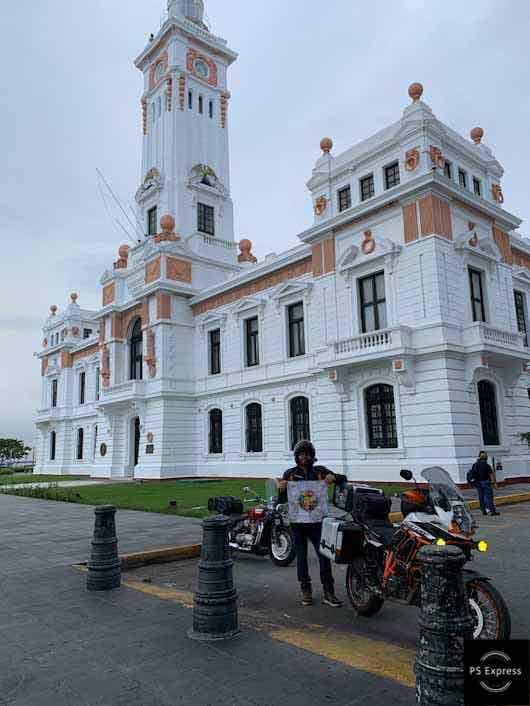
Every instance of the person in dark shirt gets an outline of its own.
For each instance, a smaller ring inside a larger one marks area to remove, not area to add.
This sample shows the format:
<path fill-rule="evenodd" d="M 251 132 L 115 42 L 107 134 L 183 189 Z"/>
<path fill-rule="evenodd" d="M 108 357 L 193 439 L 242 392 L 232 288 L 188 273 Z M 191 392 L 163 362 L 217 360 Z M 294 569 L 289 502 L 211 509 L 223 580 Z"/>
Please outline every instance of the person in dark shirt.
<path fill-rule="evenodd" d="M 320 577 L 323 588 L 323 602 L 332 607 L 339 607 L 343 604 L 335 596 L 331 562 L 319 552 L 322 524 L 323 523 L 291 523 L 297 555 L 297 576 L 301 586 L 302 597 L 301 604 L 305 606 L 312 605 L 312 585 L 308 567 L 308 540 L 312 543 L 318 557 L 320 566 Z M 341 484 L 346 482 L 346 476 L 334 474 L 324 466 L 315 465 L 316 460 L 316 454 L 313 444 L 306 440 L 301 440 L 296 445 L 294 451 L 296 466 L 286 471 L 278 484 L 279 488 L 279 502 L 287 503 L 287 482 L 306 481 L 319 481 L 323 480 L 330 484 L 334 482 Z"/>
<path fill-rule="evenodd" d="M 481 451 L 477 460 L 473 466 L 470 473 L 470 480 L 475 486 L 477 490 L 479 499 L 480 507 L 483 515 L 497 515 L 501 514 L 496 509 L 494 502 L 493 488 L 491 484 L 496 483 L 494 471 L 488 462 L 488 456 L 485 451 Z"/>

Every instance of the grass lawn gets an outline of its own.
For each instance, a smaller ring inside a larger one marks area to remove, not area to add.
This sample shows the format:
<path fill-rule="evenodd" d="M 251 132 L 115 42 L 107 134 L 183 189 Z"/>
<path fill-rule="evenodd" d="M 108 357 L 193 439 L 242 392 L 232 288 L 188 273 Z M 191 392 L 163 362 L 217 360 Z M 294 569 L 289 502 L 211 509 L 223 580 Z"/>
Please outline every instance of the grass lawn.
<path fill-rule="evenodd" d="M 249 486 L 260 495 L 265 496 L 265 481 L 252 479 L 229 479 L 217 481 L 204 482 L 190 481 L 141 482 L 84 486 L 74 486 L 69 488 L 57 489 L 51 499 L 60 499 L 61 491 L 64 491 L 64 500 L 91 505 L 102 505 L 109 504 L 124 509 L 149 511 L 167 514 L 201 518 L 209 515 L 207 508 L 208 498 L 217 495 L 232 496 L 244 498 L 243 487 Z M 401 489 L 397 487 L 384 488 L 385 493 L 392 495 Z M 176 508 L 169 508 L 169 502 L 174 500 L 177 504 Z M 250 507 L 253 503 L 246 503 L 244 507 Z"/>
<path fill-rule="evenodd" d="M 0 475 L 0 486 L 14 484 L 22 484 L 40 482 L 52 482 L 87 479 L 89 476 L 73 475 L 34 475 L 30 473 L 23 473 L 25 474 Z"/>

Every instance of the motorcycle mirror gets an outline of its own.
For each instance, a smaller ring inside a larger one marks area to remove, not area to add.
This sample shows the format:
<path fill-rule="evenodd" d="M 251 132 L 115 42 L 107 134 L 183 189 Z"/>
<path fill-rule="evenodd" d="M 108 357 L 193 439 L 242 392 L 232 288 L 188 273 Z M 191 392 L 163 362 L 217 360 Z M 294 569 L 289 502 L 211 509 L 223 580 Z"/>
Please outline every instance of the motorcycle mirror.
<path fill-rule="evenodd" d="M 252 492 L 250 488 L 251 487 L 246 486 L 243 488 L 243 492 L 248 493 Z"/>
<path fill-rule="evenodd" d="M 405 480 L 409 481 L 413 479 L 413 475 L 411 471 L 407 469 L 402 469 L 400 472 L 400 476 Z"/>

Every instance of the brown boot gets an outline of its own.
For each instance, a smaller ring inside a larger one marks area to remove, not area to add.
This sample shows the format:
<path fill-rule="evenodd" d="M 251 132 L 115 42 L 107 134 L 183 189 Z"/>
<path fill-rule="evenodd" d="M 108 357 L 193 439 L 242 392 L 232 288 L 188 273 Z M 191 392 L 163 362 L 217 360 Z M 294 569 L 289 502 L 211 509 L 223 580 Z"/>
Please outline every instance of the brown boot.
<path fill-rule="evenodd" d="M 313 604 L 312 591 L 311 587 L 307 588 L 303 588 L 302 590 L 301 605 L 304 606 L 310 606 Z"/>

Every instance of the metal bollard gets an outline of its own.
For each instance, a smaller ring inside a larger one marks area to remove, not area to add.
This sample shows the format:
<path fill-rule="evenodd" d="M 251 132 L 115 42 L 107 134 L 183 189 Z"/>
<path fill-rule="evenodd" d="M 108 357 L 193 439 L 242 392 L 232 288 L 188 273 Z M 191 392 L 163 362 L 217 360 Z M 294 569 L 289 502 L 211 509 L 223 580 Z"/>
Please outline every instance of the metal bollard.
<path fill-rule="evenodd" d="M 422 566 L 420 629 L 419 647 L 414 668 L 416 676 L 416 691 L 417 703 L 421 706 L 464 706 L 464 639 L 472 639 L 473 625 L 461 571 L 465 558 L 460 549 L 452 546 L 441 547 L 430 545 L 420 551 L 418 557 Z"/>
<path fill-rule="evenodd" d="M 231 638 L 239 633 L 239 627 L 237 605 L 237 591 L 234 586 L 232 569 L 233 565 L 228 546 L 228 532 L 229 520 L 225 516 L 219 515 L 214 517 L 206 518 L 203 522 L 203 539 L 198 578 L 198 588 L 194 596 L 193 619 L 193 627 L 187 632 L 190 638 L 203 641 L 211 641 Z"/>
<path fill-rule="evenodd" d="M 118 553 L 115 520 L 116 507 L 111 506 L 103 506 L 95 508 L 95 523 L 91 555 L 88 565 L 87 590 L 92 591 L 103 591 L 121 587 L 121 567 Z"/>

